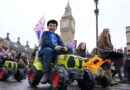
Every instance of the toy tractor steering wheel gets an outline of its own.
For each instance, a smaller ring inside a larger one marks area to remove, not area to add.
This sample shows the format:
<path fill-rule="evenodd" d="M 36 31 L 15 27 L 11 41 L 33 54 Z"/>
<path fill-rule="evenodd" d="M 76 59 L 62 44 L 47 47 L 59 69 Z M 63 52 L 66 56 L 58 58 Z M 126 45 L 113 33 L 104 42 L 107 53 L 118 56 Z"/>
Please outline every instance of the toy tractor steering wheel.
<path fill-rule="evenodd" d="M 63 46 L 60 50 L 56 50 L 56 52 L 58 55 L 62 54 L 66 54 L 65 48 Z"/>

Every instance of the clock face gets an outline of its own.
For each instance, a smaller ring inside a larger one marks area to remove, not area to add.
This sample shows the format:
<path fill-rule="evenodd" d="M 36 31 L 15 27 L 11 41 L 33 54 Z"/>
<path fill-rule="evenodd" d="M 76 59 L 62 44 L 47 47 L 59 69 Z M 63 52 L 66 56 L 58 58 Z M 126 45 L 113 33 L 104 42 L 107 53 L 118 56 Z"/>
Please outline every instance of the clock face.
<path fill-rule="evenodd" d="M 69 27 L 69 20 L 67 19 L 63 20 L 61 23 L 61 27 L 64 28 Z"/>

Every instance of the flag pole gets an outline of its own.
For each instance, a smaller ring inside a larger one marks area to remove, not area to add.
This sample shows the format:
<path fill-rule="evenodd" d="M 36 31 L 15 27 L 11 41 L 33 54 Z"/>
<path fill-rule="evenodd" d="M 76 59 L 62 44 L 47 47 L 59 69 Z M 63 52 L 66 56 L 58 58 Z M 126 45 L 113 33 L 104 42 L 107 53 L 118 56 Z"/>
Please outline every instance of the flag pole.
<path fill-rule="evenodd" d="M 36 52 L 35 60 L 39 59 L 38 58 L 38 53 L 41 47 L 42 42 L 42 38 L 43 30 L 46 28 L 42 25 L 44 24 L 45 26 L 45 15 L 43 14 L 42 18 L 42 22 L 41 23 L 42 29 L 40 35 L 39 41 L 38 44 L 39 42 L 38 48 Z M 44 22 L 43 20 L 44 17 Z"/>
<path fill-rule="evenodd" d="M 45 28 L 44 26 L 43 28 L 43 23 L 45 27 L 45 14 L 43 14 L 42 19 L 41 26 L 42 24 L 42 29 L 40 35 L 39 42 L 39 46 L 41 46 L 42 41 L 42 37 L 43 31 Z M 43 18 L 44 16 L 44 20 L 43 22 Z"/>

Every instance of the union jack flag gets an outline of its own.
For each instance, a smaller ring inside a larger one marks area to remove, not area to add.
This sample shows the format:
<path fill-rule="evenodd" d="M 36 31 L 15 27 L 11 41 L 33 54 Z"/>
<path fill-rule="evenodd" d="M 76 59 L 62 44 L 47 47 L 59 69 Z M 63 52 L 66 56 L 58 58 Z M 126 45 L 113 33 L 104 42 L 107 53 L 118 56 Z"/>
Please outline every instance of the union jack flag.
<path fill-rule="evenodd" d="M 34 30 L 36 33 L 38 40 L 40 40 L 41 34 L 44 32 L 45 28 L 45 17 L 44 16 L 42 17 L 41 18 L 35 26 Z"/>

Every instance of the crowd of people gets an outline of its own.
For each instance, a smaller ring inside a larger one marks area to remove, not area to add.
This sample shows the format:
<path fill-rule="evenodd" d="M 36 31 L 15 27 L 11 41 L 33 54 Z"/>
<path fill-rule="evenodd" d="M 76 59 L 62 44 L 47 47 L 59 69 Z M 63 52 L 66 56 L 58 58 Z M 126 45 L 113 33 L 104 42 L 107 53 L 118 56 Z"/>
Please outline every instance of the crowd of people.
<path fill-rule="evenodd" d="M 50 60 L 57 54 L 53 54 L 56 52 L 54 51 L 58 51 L 63 47 L 66 52 L 69 50 L 69 53 L 76 55 L 83 58 L 83 60 L 88 61 L 89 59 L 90 58 L 94 56 L 95 55 L 99 55 L 100 57 L 100 54 L 98 48 L 104 50 L 113 51 L 113 46 L 111 41 L 111 37 L 109 31 L 108 27 L 107 29 L 106 27 L 100 35 L 97 42 L 97 47 L 95 48 L 94 49 L 91 53 L 88 53 L 87 47 L 85 42 L 80 42 L 78 46 L 77 45 L 77 40 L 72 40 L 66 47 L 63 41 L 61 39 L 59 35 L 55 33 L 55 32 L 57 28 L 58 24 L 56 20 L 51 20 L 49 21 L 48 21 L 47 25 L 48 31 L 44 32 L 41 39 L 41 48 L 39 53 L 39 57 L 43 58 L 41 59 L 43 64 L 43 73 L 44 73 L 43 77 L 42 81 L 44 82 L 47 77 L 47 75 L 46 75 L 50 69 L 49 68 L 49 63 L 51 62 Z M 126 64 L 122 64 L 123 60 L 124 62 L 124 57 L 120 58 L 120 60 L 114 60 L 114 61 L 111 65 L 111 67 L 114 67 L 113 71 L 112 68 L 108 68 L 106 71 L 107 75 L 110 80 L 111 85 L 117 84 L 114 80 L 115 75 L 118 74 L 119 76 L 120 82 L 124 82 L 126 78 L 129 75 L 125 74 L 124 76 L 127 76 L 125 77 L 123 77 L 121 71 L 122 67 Z M 35 47 L 34 51 L 33 53 L 35 57 L 35 53 L 38 48 L 39 47 Z M 121 49 L 119 49 L 116 51 L 114 52 L 118 52 L 122 54 L 124 53 L 120 51 L 119 50 Z M 70 49 L 72 50 L 70 53 Z M 125 70 L 129 70 L 127 69 L 129 68 L 125 69 Z M 45 79 L 44 76 L 45 76 L 46 76 Z M 114 72 L 111 72 L 112 71 Z"/>
<path fill-rule="evenodd" d="M 18 63 L 18 67 L 19 69 L 23 69 L 27 67 L 28 63 L 28 54 L 24 52 L 19 53 L 14 50 L 10 50 L 10 42 L 9 41 L 5 39 L 5 41 L 4 39 L 0 45 L 0 67 L 2 67 L 2 66 L 6 60 L 8 60 L 13 61 Z"/>
<path fill-rule="evenodd" d="M 42 36 L 41 39 L 41 46 L 40 50 L 38 54 L 38 57 L 40 57 L 42 61 L 43 67 L 43 71 L 44 75 L 41 81 L 43 83 L 46 81 L 45 78 L 47 79 L 48 73 L 50 69 L 49 65 L 53 57 L 57 55 L 57 52 L 55 52 L 61 50 L 59 49 L 64 49 L 65 52 L 68 53 L 76 55 L 83 58 L 86 62 L 90 59 L 89 58 L 93 57 L 93 55 L 100 55 L 97 48 L 99 48 L 105 50 L 113 51 L 113 46 L 111 42 L 111 38 L 110 36 L 109 29 L 107 28 L 105 28 L 99 37 L 97 42 L 97 46 L 96 49 L 93 50 L 91 54 L 89 52 L 88 54 L 87 46 L 85 42 L 80 42 L 78 46 L 77 45 L 77 40 L 72 40 L 72 42 L 66 46 L 62 40 L 61 39 L 59 35 L 55 33 L 56 29 L 57 29 L 58 23 L 56 20 L 49 20 L 47 24 L 48 31 L 45 31 Z M 24 52 L 18 53 L 14 50 L 11 50 L 10 52 L 10 44 L 8 40 L 3 40 L 3 41 L 0 45 L 0 66 L 7 60 L 9 60 L 14 61 L 18 63 L 18 68 L 23 69 L 27 67 L 28 63 L 28 55 Z M 127 73 L 130 66 L 128 63 L 123 63 L 124 59 L 128 59 L 128 57 L 124 57 L 119 60 L 114 61 L 112 65 L 113 65 L 115 69 L 114 69 L 112 74 L 111 72 L 112 67 L 106 70 L 107 74 L 111 81 L 111 84 L 115 84 L 114 78 L 117 73 L 118 73 L 120 81 L 120 82 L 124 82 L 127 78 L 128 77 L 128 73 Z M 32 52 L 32 59 L 35 59 L 36 53 L 39 47 L 37 45 Z M 124 77 L 122 76 L 121 69 L 124 65 L 125 69 L 124 67 Z M 119 49 L 116 51 L 123 54 L 123 52 Z"/>

